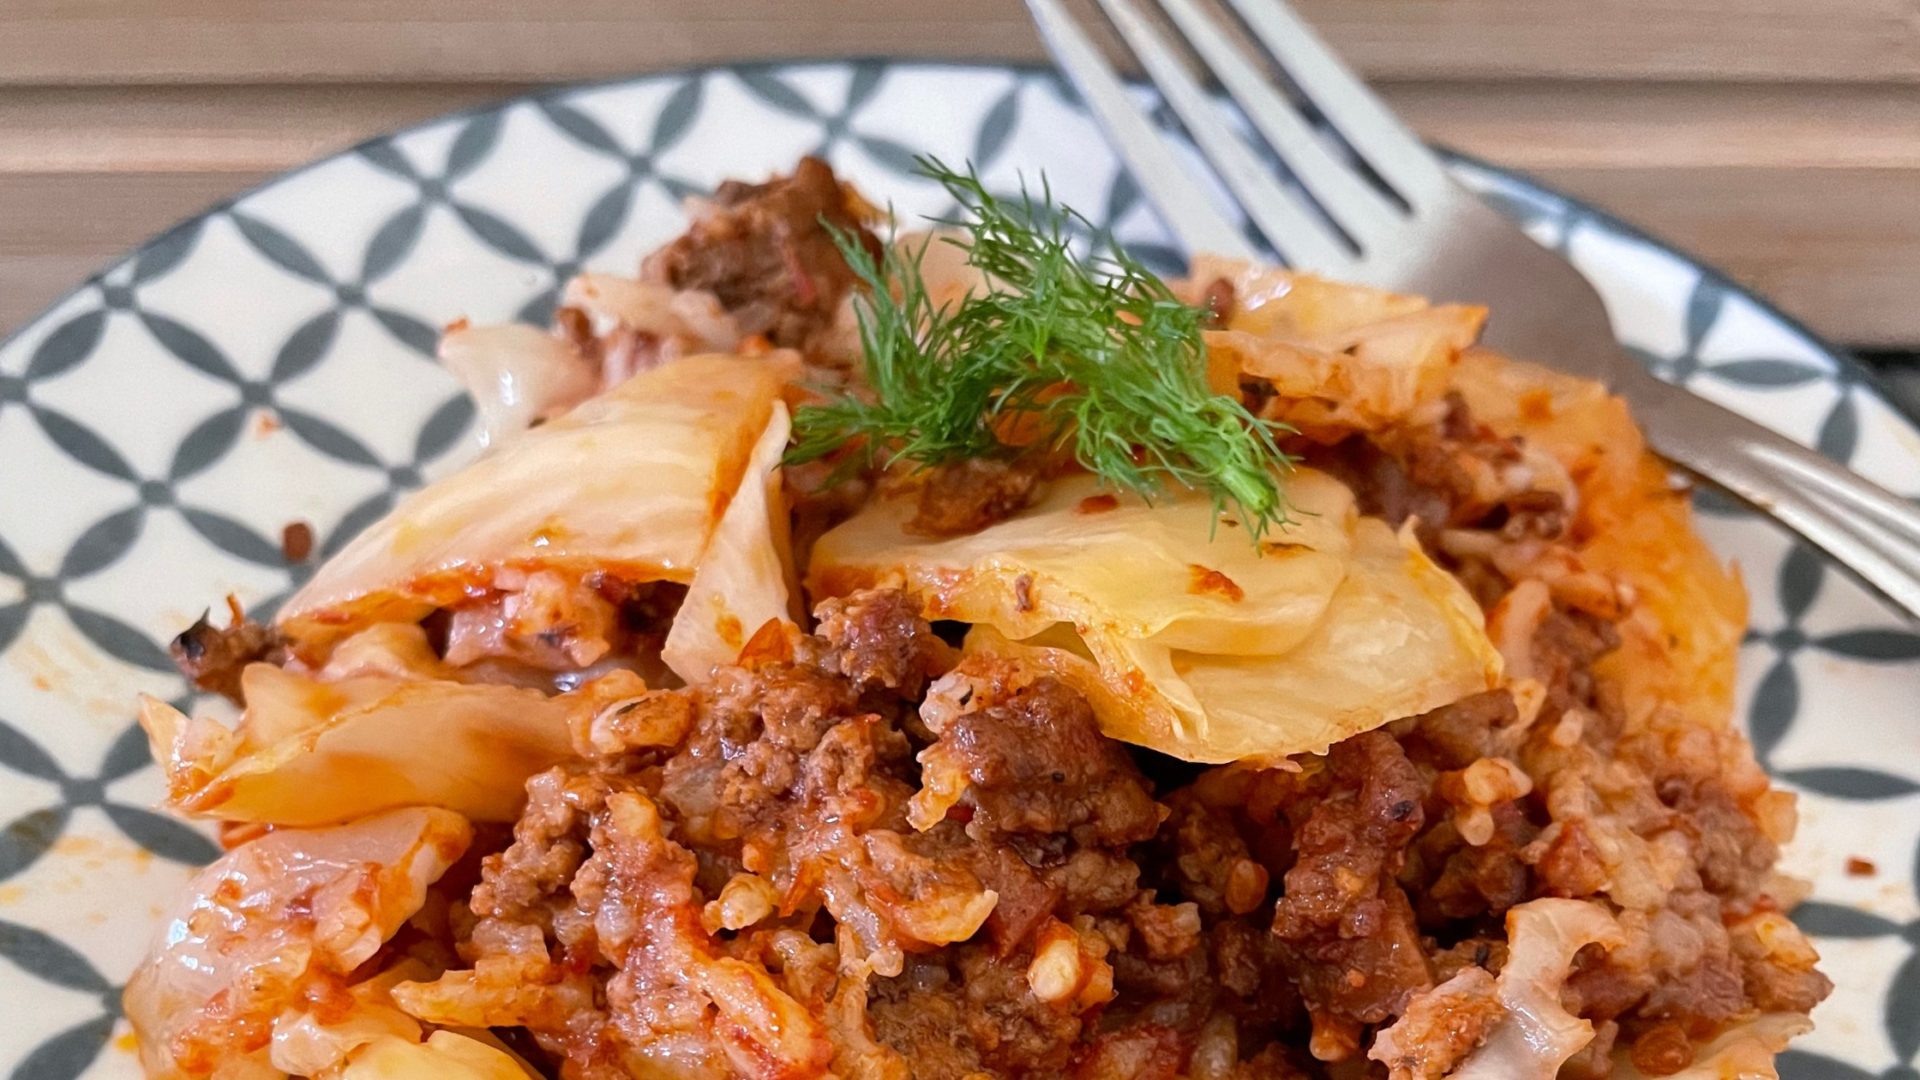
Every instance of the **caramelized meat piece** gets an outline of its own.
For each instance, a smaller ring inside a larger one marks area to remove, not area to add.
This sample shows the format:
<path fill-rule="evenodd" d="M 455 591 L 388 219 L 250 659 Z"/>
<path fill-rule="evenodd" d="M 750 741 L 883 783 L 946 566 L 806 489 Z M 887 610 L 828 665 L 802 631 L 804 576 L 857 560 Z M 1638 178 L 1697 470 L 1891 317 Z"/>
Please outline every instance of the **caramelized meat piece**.
<path fill-rule="evenodd" d="M 1297 863 L 1285 874 L 1283 895 L 1277 906 L 1273 932 L 1298 956 L 1300 989 L 1312 1009 L 1362 1023 L 1378 1023 L 1399 1012 L 1410 994 L 1433 985 L 1408 897 L 1394 879 L 1405 859 L 1407 846 L 1425 825 L 1422 803 L 1428 785 L 1391 735 L 1376 730 L 1335 745 L 1328 754 L 1324 790 L 1308 789 L 1289 812 L 1301 818 L 1296 830 Z"/>
<path fill-rule="evenodd" d="M 1224 329 L 1233 317 L 1237 304 L 1236 290 L 1232 280 L 1225 278 L 1217 278 L 1208 283 L 1203 291 L 1200 306 L 1203 312 L 1203 325 L 1209 329 Z"/>
<path fill-rule="evenodd" d="M 1519 717 L 1512 692 L 1503 688 L 1472 695 L 1417 717 L 1415 732 L 1417 740 L 1431 751 L 1435 763 L 1445 769 L 1461 769 L 1492 753 L 1492 732 L 1514 722 Z"/>
<path fill-rule="evenodd" d="M 964 945 L 937 956 L 915 960 L 901 976 L 877 984 L 869 1010 L 879 1040 L 913 1063 L 914 1080 L 962 1080 L 982 1076 L 1063 1075 L 1085 1026 L 1080 1015 L 1039 1000 L 1028 985 L 1029 955 L 999 957 L 978 946 Z"/>
<path fill-rule="evenodd" d="M 1383 517 L 1395 526 L 1411 518 L 1418 519 L 1422 542 L 1431 548 L 1441 527 L 1473 527 L 1495 529 L 1508 538 L 1531 536 L 1557 540 L 1565 531 L 1569 515 L 1561 494 L 1535 486 L 1537 480 L 1524 465 L 1520 441 L 1502 437 L 1474 421 L 1464 400 L 1454 393 L 1447 398 L 1447 411 L 1436 424 L 1395 429 L 1372 437 L 1354 437 L 1311 457 L 1311 463 L 1338 476 L 1353 489 L 1363 512 Z"/>
<path fill-rule="evenodd" d="M 968 459 L 931 468 L 920 489 L 915 514 L 905 526 L 909 532 L 932 537 L 960 535 L 976 532 L 1013 515 L 1033 501 L 1039 486 L 1039 469 L 1033 462 Z"/>
<path fill-rule="evenodd" d="M 284 642 L 272 627 L 251 621 L 234 597 L 229 597 L 229 625 L 224 629 L 213 626 L 206 613 L 170 643 L 169 652 L 176 666 L 196 689 L 220 694 L 236 704 L 242 704 L 240 674 L 248 664 L 261 661 L 278 662 L 283 658 Z"/>
<path fill-rule="evenodd" d="M 1166 800 L 1171 814 L 1162 829 L 1162 839 L 1173 849 L 1169 872 L 1184 896 L 1191 897 L 1208 915 L 1248 914 L 1265 903 L 1270 882 L 1270 871 L 1252 858 L 1248 845 L 1228 814 L 1201 801 L 1189 790 L 1176 791 Z"/>
<path fill-rule="evenodd" d="M 689 231 L 649 257 L 642 268 L 643 276 L 685 290 L 711 291 L 735 318 L 744 334 L 762 334 L 777 346 L 802 347 L 833 320 L 837 307 L 857 281 L 822 221 L 852 236 L 877 256 L 880 244 L 861 223 L 858 208 L 825 161 L 808 156 L 789 175 L 753 185 L 729 180 L 715 192 L 709 212 L 694 222 Z"/>
<path fill-rule="evenodd" d="M 905 594 L 895 590 L 872 590 L 841 600 L 827 600 L 817 609 L 819 635 L 835 648 L 824 661 L 861 689 L 882 688 L 898 692 L 904 698 L 919 698 L 929 680 L 952 666 L 951 649 L 934 634 L 931 626 Z"/>
<path fill-rule="evenodd" d="M 1143 776 L 1120 745 L 1102 735 L 1087 700 L 1058 680 L 1046 675 L 1020 686 L 1021 673 L 999 660 L 985 658 L 962 665 L 952 677 L 964 699 L 952 716 L 939 709 L 923 714 L 939 741 L 921 755 L 930 786 L 957 792 L 964 786 L 961 804 L 970 810 L 967 832 L 978 839 L 1025 834 L 1066 834 L 1083 846 L 1118 846 L 1153 837 L 1162 818 Z"/>

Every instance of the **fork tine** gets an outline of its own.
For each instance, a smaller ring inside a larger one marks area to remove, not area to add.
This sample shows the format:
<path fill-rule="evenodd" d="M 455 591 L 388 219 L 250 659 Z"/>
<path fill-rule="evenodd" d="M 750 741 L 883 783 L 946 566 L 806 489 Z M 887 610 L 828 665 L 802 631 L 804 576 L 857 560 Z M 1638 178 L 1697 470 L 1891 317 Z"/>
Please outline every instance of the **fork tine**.
<path fill-rule="evenodd" d="M 1450 182 L 1436 158 L 1326 45 L 1315 31 L 1282 0 L 1226 0 L 1341 135 L 1379 175 L 1417 209 L 1434 204 L 1450 194 Z"/>
<path fill-rule="evenodd" d="M 1201 12 L 1193 0 L 1157 0 L 1207 66 L 1290 169 L 1336 223 L 1357 241 L 1363 252 L 1386 239 L 1397 226 L 1402 212 L 1331 152 L 1323 139 L 1310 128 L 1295 107 L 1223 32 L 1215 19 Z"/>
<path fill-rule="evenodd" d="M 1307 203 L 1281 186 L 1246 145 L 1223 121 L 1214 101 L 1209 98 L 1185 66 L 1129 0 L 1098 0 L 1204 155 L 1272 245 L 1291 265 L 1335 275 L 1350 273 L 1351 255 L 1340 239 L 1330 232 Z"/>
<path fill-rule="evenodd" d="M 1257 255 L 1233 222 L 1212 207 L 1208 193 L 1188 176 L 1163 137 L 1132 102 L 1114 70 L 1057 0 L 1027 0 L 1030 11 L 1058 64 L 1075 86 L 1125 161 L 1127 167 L 1163 220 L 1190 254 L 1203 251 L 1252 260 Z"/>

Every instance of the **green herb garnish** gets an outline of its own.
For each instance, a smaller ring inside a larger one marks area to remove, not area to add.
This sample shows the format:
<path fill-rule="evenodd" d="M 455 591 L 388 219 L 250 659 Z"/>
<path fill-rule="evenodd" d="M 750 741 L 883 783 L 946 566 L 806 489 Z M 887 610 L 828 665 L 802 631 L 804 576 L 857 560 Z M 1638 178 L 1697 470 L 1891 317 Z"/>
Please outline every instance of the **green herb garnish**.
<path fill-rule="evenodd" d="M 1214 393 L 1207 383 L 1201 310 L 1177 300 L 1162 281 L 1111 242 L 1089 257 L 1076 256 L 1070 244 L 1073 226 L 1094 227 L 1074 210 L 1055 206 L 1044 179 L 1037 199 L 1023 184 L 1017 201 L 990 194 L 972 168 L 960 174 L 933 158 L 920 158 L 920 172 L 944 185 L 961 207 L 957 235 L 943 237 L 991 280 L 987 291 L 936 308 L 920 275 L 923 250 L 902 253 L 891 243 L 878 261 L 850 233 L 834 232 L 844 258 L 869 288 L 858 313 L 869 396 L 849 394 L 798 410 L 790 463 L 819 460 L 858 440 L 860 463 L 930 467 L 971 458 L 1014 458 L 1037 447 L 1071 451 L 1080 464 L 1112 487 L 1150 499 L 1165 493 L 1168 482 L 1207 492 L 1223 514 L 1230 505 L 1256 539 L 1289 517 L 1277 475 L 1293 461 L 1274 441 L 1282 427 L 1255 418 L 1236 399 Z M 1017 430 L 1021 446 L 1003 439 Z"/>

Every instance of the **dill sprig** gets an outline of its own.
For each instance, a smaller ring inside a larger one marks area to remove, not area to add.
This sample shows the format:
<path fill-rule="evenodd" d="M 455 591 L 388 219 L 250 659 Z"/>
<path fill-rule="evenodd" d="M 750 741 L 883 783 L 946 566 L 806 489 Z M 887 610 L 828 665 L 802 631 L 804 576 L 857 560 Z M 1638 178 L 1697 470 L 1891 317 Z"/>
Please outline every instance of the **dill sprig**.
<path fill-rule="evenodd" d="M 942 184 L 962 208 L 960 217 L 938 222 L 960 230 L 940 240 L 959 247 L 990 284 L 954 305 L 934 305 L 920 273 L 925 247 L 905 252 L 890 242 L 877 260 L 854 236 L 835 230 L 840 251 L 868 289 L 857 310 L 869 395 L 847 394 L 798 410 L 790 462 L 816 461 L 857 442 L 856 463 L 930 467 L 970 458 L 1013 458 L 1038 446 L 1071 452 L 1079 464 L 1111 486 L 1153 500 L 1171 484 L 1208 493 L 1221 513 L 1230 508 L 1256 539 L 1289 517 L 1279 477 L 1292 463 L 1274 439 L 1279 426 L 1255 418 L 1235 399 L 1214 393 L 1207 383 L 1201 311 L 1177 299 L 1160 279 L 1111 242 L 1083 258 L 1071 249 L 1074 227 L 1095 231 L 1084 215 L 1054 204 L 1044 177 L 1037 198 L 1023 183 L 1017 200 L 991 194 L 971 167 L 961 174 L 933 158 L 919 158 L 919 171 Z M 1007 432 L 1022 432 L 1018 446 L 1003 440 Z"/>

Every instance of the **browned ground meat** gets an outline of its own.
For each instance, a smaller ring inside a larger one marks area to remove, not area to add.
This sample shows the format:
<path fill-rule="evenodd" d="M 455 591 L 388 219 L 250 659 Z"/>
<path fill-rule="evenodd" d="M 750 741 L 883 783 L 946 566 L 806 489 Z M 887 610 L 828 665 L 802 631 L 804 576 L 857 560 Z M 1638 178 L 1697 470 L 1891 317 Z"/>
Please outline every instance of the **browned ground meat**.
<path fill-rule="evenodd" d="M 1627 943 L 1578 954 L 1562 1000 L 1597 1031 L 1563 1075 L 1605 1078 L 1617 1049 L 1645 1067 L 1678 1068 L 1696 1043 L 1761 1010 L 1806 1011 L 1831 988 L 1806 956 L 1782 947 L 1769 876 L 1776 851 L 1747 801 L 1755 787 L 1726 766 L 1735 735 L 1629 719 L 1592 670 L 1620 641 L 1608 617 L 1549 594 L 1524 640 L 1526 679 L 1271 767 L 1184 767 L 1105 739 L 1087 702 L 1060 681 L 1007 659 L 955 653 L 900 592 L 870 591 L 821 605 L 817 632 L 766 644 L 700 689 L 652 692 L 648 712 L 672 723 L 594 724 L 578 762 L 537 776 L 511 845 L 487 858 L 466 919 L 454 920 L 456 946 L 471 968 L 433 986 L 443 1020 L 523 1029 L 560 1076 L 596 1080 L 674 1066 L 726 1075 L 894 1080 L 983 1078 L 1439 1078 L 1471 1052 L 1502 1014 L 1490 988 L 1507 959 L 1506 912 L 1539 896 L 1595 899 L 1615 914 Z M 1551 542 L 1563 524 L 1538 501 L 1446 487 L 1438 457 L 1505 458 L 1460 411 L 1390 450 L 1363 500 L 1429 510 L 1448 527 L 1499 531 L 1527 512 L 1526 537 Z M 1495 602 L 1516 586 L 1495 559 L 1437 551 Z M 659 730 L 687 731 L 678 745 L 660 748 Z M 1352 463 L 1358 452 L 1346 445 L 1322 453 Z"/>
<path fill-rule="evenodd" d="M 827 657 L 836 671 L 861 689 L 886 689 L 908 699 L 920 698 L 929 680 L 951 667 L 950 648 L 930 633 L 917 608 L 900 592 L 883 591 L 823 602 L 817 613 L 820 636 L 834 645 Z"/>
<path fill-rule="evenodd" d="M 878 255 L 878 242 L 861 222 L 858 208 L 824 160 L 803 157 L 792 174 L 755 185 L 728 180 L 713 195 L 710 211 L 695 221 L 687 233 L 647 258 L 642 275 L 678 288 L 713 292 L 746 334 L 763 334 L 776 345 L 800 347 L 827 326 L 855 279 L 822 221 L 844 231 Z"/>
<path fill-rule="evenodd" d="M 1405 849 L 1425 823 L 1422 805 L 1425 783 L 1398 743 L 1384 732 L 1370 732 L 1334 746 L 1323 768 L 1301 776 L 1300 791 L 1286 803 L 1295 838 L 1295 863 L 1285 874 L 1273 928 L 1300 974 L 1296 980 L 1318 1029 L 1357 1030 L 1357 1025 L 1384 1022 L 1401 1011 L 1411 993 L 1432 986 L 1431 966 L 1422 951 L 1413 908 L 1396 878 L 1405 858 Z"/>
<path fill-rule="evenodd" d="M 951 768 L 967 792 L 962 801 L 968 834 L 981 842 L 1008 841 L 1018 845 L 1023 837 L 1065 836 L 1085 847 L 1121 847 L 1153 837 L 1161 816 L 1141 774 L 1122 746 L 1101 735 L 1086 699 L 1050 676 L 1018 686 L 1010 665 L 985 659 L 968 662 L 971 687 L 958 715 L 930 723 L 939 739 L 921 759 L 928 769 Z"/>
<path fill-rule="evenodd" d="M 255 622 L 230 598 L 229 625 L 223 629 L 213 626 L 207 613 L 170 643 L 169 652 L 174 664 L 196 689 L 220 694 L 237 704 L 241 703 L 240 675 L 247 664 L 262 661 L 277 662 L 285 657 L 282 638 L 272 627 Z"/>
<path fill-rule="evenodd" d="M 1015 514 L 1034 500 L 1040 485 L 1040 468 L 1035 462 L 970 459 L 929 469 L 919 490 L 914 514 L 907 524 L 908 531 L 929 536 L 960 535 L 975 532 Z"/>
<path fill-rule="evenodd" d="M 1390 429 L 1377 440 L 1356 435 L 1335 446 L 1308 450 L 1312 464 L 1341 478 L 1354 490 L 1364 512 L 1382 517 L 1394 524 L 1417 517 L 1424 541 L 1431 547 L 1438 530 L 1450 526 L 1492 527 L 1509 537 L 1529 536 L 1558 537 L 1568 522 L 1561 495 L 1525 485 L 1499 486 L 1497 480 L 1521 461 L 1520 445 L 1475 423 L 1461 397 L 1450 394 L 1444 416 L 1433 426 Z"/>

